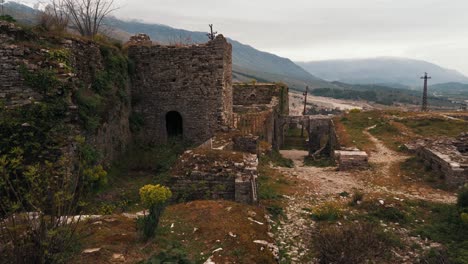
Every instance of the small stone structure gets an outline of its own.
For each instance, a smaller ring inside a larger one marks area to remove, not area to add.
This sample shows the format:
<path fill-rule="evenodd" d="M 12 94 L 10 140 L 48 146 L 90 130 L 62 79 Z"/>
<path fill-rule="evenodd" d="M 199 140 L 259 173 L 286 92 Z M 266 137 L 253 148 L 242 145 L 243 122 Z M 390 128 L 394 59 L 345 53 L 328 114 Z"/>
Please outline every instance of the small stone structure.
<path fill-rule="evenodd" d="M 195 144 L 200 144 L 213 137 L 216 131 L 225 130 L 229 127 L 232 117 L 232 47 L 221 34 L 216 39 L 205 44 L 186 46 L 175 46 L 147 45 L 150 41 L 148 36 L 140 34 L 129 42 L 128 54 L 135 67 L 132 92 L 134 99 L 133 111 L 143 118 L 146 127 L 136 137 L 146 143 L 164 143 L 172 136 L 181 136 L 185 141 Z"/>
<path fill-rule="evenodd" d="M 226 149 L 221 147 L 216 149 L 208 147 L 218 145 L 217 142 L 208 144 L 203 144 L 198 148 L 186 151 L 180 158 L 171 172 L 172 176 L 172 182 L 171 186 L 176 200 L 218 199 L 233 200 L 241 203 L 252 204 L 257 202 L 257 175 L 258 159 L 256 154 L 234 151 L 229 148 L 233 145 L 221 143 Z M 217 141 L 215 136 L 212 141 Z"/>
<path fill-rule="evenodd" d="M 335 158 L 337 162 L 339 170 L 344 171 L 356 169 L 365 169 L 369 167 L 368 158 L 368 156 L 366 152 L 357 150 L 336 150 L 334 153 Z"/>
<path fill-rule="evenodd" d="M 424 162 L 426 166 L 430 166 L 434 170 L 440 172 L 444 177 L 447 184 L 451 186 L 460 186 L 468 182 L 468 133 L 464 133 L 456 138 L 441 138 L 433 140 L 429 139 L 422 139 L 406 145 L 409 150 L 417 154 Z"/>
<path fill-rule="evenodd" d="M 289 113 L 289 104 L 288 87 L 282 84 L 268 83 L 235 83 L 233 86 L 233 95 L 234 113 L 232 127 L 237 129 L 244 135 L 250 134 L 259 136 L 259 139 L 267 142 L 273 145 L 275 138 L 275 124 L 280 117 Z"/>
<path fill-rule="evenodd" d="M 308 147 L 309 155 L 312 155 L 318 152 L 331 156 L 334 154 L 334 150 L 338 148 L 338 145 L 335 127 L 332 117 L 328 116 L 315 115 L 313 116 L 284 116 L 279 119 L 275 127 L 275 141 L 274 147 L 279 150 L 283 144 L 285 135 L 285 128 L 291 126 L 295 126 L 302 125 L 307 131 L 309 136 Z"/>

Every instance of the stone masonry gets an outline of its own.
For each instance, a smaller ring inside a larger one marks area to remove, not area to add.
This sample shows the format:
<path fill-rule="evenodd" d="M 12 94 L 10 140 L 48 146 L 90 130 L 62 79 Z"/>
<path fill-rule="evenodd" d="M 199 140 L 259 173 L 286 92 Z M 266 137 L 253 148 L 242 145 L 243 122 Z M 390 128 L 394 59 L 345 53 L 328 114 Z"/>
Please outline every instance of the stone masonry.
<path fill-rule="evenodd" d="M 145 127 L 136 138 L 146 143 L 165 143 L 171 134 L 169 127 L 173 121 L 168 114 L 171 114 L 181 120 L 177 120 L 181 135 L 185 141 L 195 144 L 200 144 L 211 138 L 216 131 L 226 130 L 231 123 L 232 113 L 232 47 L 221 34 L 216 39 L 205 44 L 186 46 L 172 46 L 148 45 L 149 37 L 139 34 L 137 40 L 129 42 L 128 56 L 135 66 L 135 74 L 133 80 L 132 94 L 135 102 L 133 106 L 135 112 L 143 117 Z"/>
<path fill-rule="evenodd" d="M 446 183 L 451 186 L 461 186 L 468 182 L 468 133 L 464 133 L 456 138 L 440 138 L 435 140 L 425 139 L 418 140 L 414 143 L 406 144 L 409 150 L 415 152 L 424 162 L 427 166 L 432 168 L 432 169 L 441 173 L 445 179 Z"/>

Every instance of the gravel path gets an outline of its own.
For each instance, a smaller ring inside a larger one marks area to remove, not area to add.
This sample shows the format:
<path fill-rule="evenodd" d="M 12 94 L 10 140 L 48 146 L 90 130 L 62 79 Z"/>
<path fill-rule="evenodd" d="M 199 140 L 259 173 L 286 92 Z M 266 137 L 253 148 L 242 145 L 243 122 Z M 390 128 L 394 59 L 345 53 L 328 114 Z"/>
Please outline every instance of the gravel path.
<path fill-rule="evenodd" d="M 391 168 L 406 160 L 408 156 L 396 152 L 386 147 L 383 143 L 368 132 L 364 131 L 375 145 L 375 151 L 371 152 L 369 160 L 375 169 L 362 171 L 348 172 L 337 171 L 335 167 L 321 168 L 304 166 L 303 161 L 308 152 L 299 150 L 284 150 L 280 152 L 284 157 L 294 160 L 294 168 L 277 167 L 286 177 L 297 182 L 294 186 L 295 194 L 290 196 L 286 196 L 287 204 L 284 209 L 287 219 L 281 222 L 281 229 L 278 230 L 276 239 L 278 240 L 280 247 L 290 259 L 292 263 L 316 263 L 315 259 L 307 260 L 308 247 L 310 249 L 311 231 L 315 223 L 311 218 L 309 209 L 324 202 L 337 199 L 339 193 L 346 192 L 351 194 L 356 190 L 366 193 L 377 193 L 387 196 L 391 196 L 408 199 L 418 199 L 446 203 L 452 203 L 456 202 L 456 196 L 452 193 L 437 190 L 423 184 L 412 184 L 402 183 L 396 186 L 377 185 L 372 181 L 378 176 L 394 180 L 397 177 L 400 182 L 399 175 L 393 175 Z"/>

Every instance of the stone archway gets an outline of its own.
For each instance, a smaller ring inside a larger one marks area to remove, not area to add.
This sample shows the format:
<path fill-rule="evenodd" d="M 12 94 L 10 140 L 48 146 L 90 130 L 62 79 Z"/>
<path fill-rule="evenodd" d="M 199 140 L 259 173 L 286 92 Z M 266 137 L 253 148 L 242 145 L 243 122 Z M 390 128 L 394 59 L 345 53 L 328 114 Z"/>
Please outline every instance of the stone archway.
<path fill-rule="evenodd" d="M 171 111 L 166 114 L 166 127 L 167 137 L 170 138 L 174 138 L 178 137 L 182 138 L 183 136 L 183 121 L 182 117 L 180 113 L 176 111 Z"/>

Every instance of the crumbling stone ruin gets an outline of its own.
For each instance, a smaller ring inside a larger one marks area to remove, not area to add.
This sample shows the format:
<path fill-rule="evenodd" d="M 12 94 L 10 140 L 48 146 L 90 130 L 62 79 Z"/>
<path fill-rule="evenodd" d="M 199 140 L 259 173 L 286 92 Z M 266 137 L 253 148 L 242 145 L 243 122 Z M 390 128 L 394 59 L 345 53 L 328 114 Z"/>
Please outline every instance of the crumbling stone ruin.
<path fill-rule="evenodd" d="M 337 138 L 335 128 L 332 117 L 319 115 L 313 116 L 309 116 L 284 116 L 279 119 L 275 127 L 275 148 L 278 149 L 284 144 L 285 128 L 291 125 L 302 126 L 307 130 L 309 136 L 308 143 L 308 147 L 309 155 L 316 155 L 320 154 L 327 155 L 331 157 L 333 156 L 334 150 L 338 148 Z"/>
<path fill-rule="evenodd" d="M 235 83 L 233 87 L 233 94 L 234 114 L 232 127 L 238 129 L 245 135 L 253 134 L 259 136 L 259 139 L 267 142 L 271 144 L 275 144 L 275 124 L 281 116 L 287 116 L 289 113 L 289 92 L 288 87 L 282 84 L 264 83 Z"/>
<path fill-rule="evenodd" d="M 186 46 L 173 46 L 147 45 L 150 40 L 148 36 L 140 34 L 130 40 L 128 52 L 129 56 L 135 67 L 132 92 L 134 103 L 133 110 L 143 118 L 146 127 L 136 137 L 143 142 L 150 143 L 165 143 L 171 137 L 181 137 L 184 141 L 196 144 L 200 144 L 213 137 L 216 131 L 227 130 L 231 122 L 232 116 L 232 47 L 221 34 L 216 39 L 205 44 Z"/>
<path fill-rule="evenodd" d="M 224 144 L 215 137 L 211 141 L 215 143 L 209 146 L 204 144 L 197 148 L 185 152 L 181 157 L 171 172 L 172 178 L 172 188 L 176 196 L 175 199 L 189 200 L 206 199 L 220 199 L 233 200 L 238 202 L 251 204 L 257 202 L 257 173 L 258 159 L 256 154 L 232 150 L 232 144 Z M 218 147 L 213 147 L 220 143 L 224 146 Z"/>
<path fill-rule="evenodd" d="M 460 186 L 468 182 L 468 133 L 464 133 L 456 138 L 441 138 L 433 140 L 429 139 L 421 139 L 406 145 L 409 150 L 415 152 L 424 162 L 426 166 L 430 166 L 433 170 L 440 172 L 449 186 Z"/>

